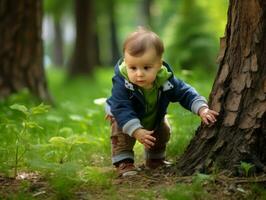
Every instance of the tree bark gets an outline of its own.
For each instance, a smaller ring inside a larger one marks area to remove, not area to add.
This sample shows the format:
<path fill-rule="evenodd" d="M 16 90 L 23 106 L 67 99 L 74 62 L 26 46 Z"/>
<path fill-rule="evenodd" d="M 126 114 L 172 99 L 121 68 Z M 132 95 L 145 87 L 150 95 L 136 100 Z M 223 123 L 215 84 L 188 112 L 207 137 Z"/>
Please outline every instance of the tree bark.
<path fill-rule="evenodd" d="M 19 91 L 24 88 L 28 88 L 31 92 L 39 97 L 43 100 L 50 100 L 50 98 L 47 89 L 46 80 L 43 65 L 43 45 L 41 36 L 42 30 L 42 1 L 40 0 L 33 1 L 29 0 L 23 0 L 16 1 L 2 0 L 0 3 L 0 42 L 1 46 L 0 51 L 0 98 L 2 98 Z"/>
<path fill-rule="evenodd" d="M 209 172 L 216 167 L 228 170 L 235 175 L 239 175 L 240 161 L 251 163 L 256 167 L 257 172 L 262 171 L 266 172 L 266 112 L 266 34 L 266 3 L 262 0 L 246 0 L 240 1 L 234 0 L 230 0 L 225 37 L 221 38 L 220 51 L 218 58 L 219 68 L 210 96 L 210 108 L 220 113 L 218 120 L 212 127 L 201 125 L 196 132 L 196 134 L 183 155 L 179 160 L 177 165 L 179 170 L 186 175 L 190 175 L 197 171 L 204 172 Z"/>

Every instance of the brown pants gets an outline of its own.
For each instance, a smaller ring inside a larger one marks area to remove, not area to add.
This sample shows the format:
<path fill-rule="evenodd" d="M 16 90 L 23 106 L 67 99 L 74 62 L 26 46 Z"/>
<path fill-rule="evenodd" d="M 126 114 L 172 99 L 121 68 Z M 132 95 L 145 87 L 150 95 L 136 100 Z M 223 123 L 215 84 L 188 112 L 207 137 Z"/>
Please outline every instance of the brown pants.
<path fill-rule="evenodd" d="M 114 164 L 122 160 L 126 159 L 130 159 L 134 160 L 134 153 L 133 148 L 135 144 L 136 140 L 135 138 L 130 136 L 127 134 L 122 132 L 122 129 L 118 126 L 116 121 L 114 117 L 112 116 L 108 116 L 107 119 L 109 119 L 111 124 L 111 136 L 112 158 L 112 163 Z M 150 149 L 145 149 L 145 155 L 146 159 L 156 159 L 165 158 L 165 155 L 166 145 L 169 140 L 170 136 L 170 127 L 168 121 L 165 119 L 161 124 L 154 132 L 152 136 L 156 138 L 156 141 L 154 146 Z"/>

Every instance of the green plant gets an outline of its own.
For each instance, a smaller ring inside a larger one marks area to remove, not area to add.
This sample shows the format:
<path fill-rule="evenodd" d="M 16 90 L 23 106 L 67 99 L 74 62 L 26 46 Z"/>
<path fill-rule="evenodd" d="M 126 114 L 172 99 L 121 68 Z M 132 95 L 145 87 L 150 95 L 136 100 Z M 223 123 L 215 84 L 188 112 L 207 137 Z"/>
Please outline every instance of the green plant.
<path fill-rule="evenodd" d="M 198 173 L 193 177 L 193 180 L 192 178 L 193 183 L 197 184 L 201 184 L 210 183 L 215 181 L 214 178 L 214 177 L 215 176 L 206 174 Z"/>
<path fill-rule="evenodd" d="M 89 145 L 93 145 L 94 142 L 96 143 L 95 141 L 91 141 L 90 142 L 88 138 L 84 136 L 73 135 L 68 137 L 57 136 L 50 138 L 49 142 L 51 145 L 51 150 L 47 152 L 46 156 L 51 156 L 56 158 L 59 164 L 60 163 L 64 163 L 68 161 L 71 161 L 71 155 L 74 149 L 77 148 L 81 149 L 81 146 L 85 144 L 86 145 L 91 144 Z"/>
<path fill-rule="evenodd" d="M 56 166 L 50 170 L 54 171 L 48 175 L 48 179 L 51 186 L 55 191 L 56 199 L 73 199 L 74 197 L 74 193 L 75 187 L 78 187 L 81 183 L 79 179 L 77 174 L 80 169 L 80 166 L 75 162 L 68 162 L 66 163 L 54 165 Z"/>
<path fill-rule="evenodd" d="M 207 192 L 203 189 L 201 185 L 197 183 L 193 183 L 192 185 L 184 184 L 178 184 L 172 189 L 164 193 L 164 196 L 169 200 L 177 200 L 175 199 L 182 200 L 203 200 L 208 199 L 207 196 Z"/>
<path fill-rule="evenodd" d="M 256 183 L 256 184 L 251 185 L 251 193 L 249 193 L 249 196 L 248 194 L 247 199 L 265 200 L 266 198 L 266 189 L 264 185 L 263 187 L 263 184 Z"/>
<path fill-rule="evenodd" d="M 241 161 L 240 166 L 240 167 L 244 172 L 244 174 L 247 178 L 249 176 L 250 170 L 255 166 L 253 164 Z"/>
<path fill-rule="evenodd" d="M 164 195 L 168 200 L 177 200 L 175 199 L 182 200 L 204 200 L 209 199 L 208 193 L 205 191 L 202 185 L 207 182 L 213 181 L 213 177 L 211 175 L 207 175 L 198 173 L 192 179 L 192 183 L 191 185 L 187 184 L 179 183 L 172 189 L 165 192 Z"/>
<path fill-rule="evenodd" d="M 18 126 L 20 127 L 16 127 L 15 131 L 14 131 L 16 139 L 15 140 L 15 156 L 14 173 L 14 177 L 16 177 L 18 172 L 18 167 L 19 161 L 24 158 L 23 157 L 28 149 L 28 145 L 27 134 L 28 134 L 30 129 L 36 128 L 43 129 L 34 119 L 35 114 L 36 115 L 41 114 L 48 112 L 49 106 L 42 103 L 39 105 L 31 108 L 27 108 L 26 106 L 18 104 L 14 104 L 9 107 L 12 109 L 23 113 L 21 121 L 19 125 Z"/>
<path fill-rule="evenodd" d="M 111 183 L 111 179 L 114 175 L 112 172 L 108 171 L 104 171 L 104 168 L 94 167 L 86 166 L 88 167 L 82 168 L 84 169 L 79 172 L 79 177 L 82 182 L 92 187 L 110 188 Z"/>

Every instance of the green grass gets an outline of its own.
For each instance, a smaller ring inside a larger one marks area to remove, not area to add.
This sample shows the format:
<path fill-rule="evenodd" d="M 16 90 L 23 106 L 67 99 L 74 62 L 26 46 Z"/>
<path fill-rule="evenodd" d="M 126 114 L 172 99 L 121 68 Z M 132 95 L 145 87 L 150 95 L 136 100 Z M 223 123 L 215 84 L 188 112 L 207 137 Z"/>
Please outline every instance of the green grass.
<path fill-rule="evenodd" d="M 45 175 L 50 183 L 52 188 L 57 191 L 55 195 L 59 198 L 66 198 L 64 195 L 71 197 L 73 193 L 73 188 L 86 187 L 106 188 L 110 185 L 110 181 L 113 177 L 112 172 L 101 172 L 106 167 L 111 167 L 110 136 L 109 124 L 105 119 L 104 106 L 95 103 L 95 99 L 106 98 L 111 94 L 111 80 L 113 68 L 99 68 L 92 79 L 86 76 L 73 79 L 68 79 L 64 71 L 52 68 L 47 69 L 47 79 L 50 92 L 54 100 L 54 104 L 47 113 L 43 113 L 32 117 L 32 121 L 42 128 L 30 128 L 25 136 L 21 141 L 20 152 L 21 157 L 18 168 L 19 171 L 37 171 Z M 11 177 L 14 164 L 16 133 L 21 131 L 23 122 L 24 114 L 17 110 L 13 110 L 9 107 L 14 104 L 23 105 L 30 109 L 40 103 L 26 91 L 22 91 L 21 93 L 13 95 L 7 99 L 0 102 L 0 140 L 1 144 L 0 151 L 0 174 L 5 174 Z M 200 123 L 200 118 L 187 111 L 178 104 L 171 104 L 168 110 L 168 115 L 172 128 L 172 132 L 171 139 L 167 148 L 167 157 L 173 160 L 182 153 L 192 137 L 196 129 Z M 179 77 L 194 86 L 202 95 L 207 96 L 211 87 L 213 76 L 199 72 L 190 72 L 184 71 L 176 74 Z M 136 154 L 136 159 L 139 164 L 143 162 L 143 150 L 141 145 L 137 144 L 135 148 Z"/>

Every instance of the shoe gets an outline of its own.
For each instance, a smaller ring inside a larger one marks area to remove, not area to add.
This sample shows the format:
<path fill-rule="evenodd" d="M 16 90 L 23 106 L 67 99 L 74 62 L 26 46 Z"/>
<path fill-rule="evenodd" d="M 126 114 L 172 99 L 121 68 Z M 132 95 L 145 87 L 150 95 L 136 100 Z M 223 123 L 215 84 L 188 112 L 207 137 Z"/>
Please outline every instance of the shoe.
<path fill-rule="evenodd" d="M 119 164 L 117 168 L 117 169 L 119 176 L 123 177 L 136 175 L 137 174 L 137 170 L 134 165 L 133 163 L 132 163 L 123 162 Z"/>
<path fill-rule="evenodd" d="M 151 169 L 155 169 L 161 167 L 167 167 L 171 166 L 171 163 L 167 161 L 163 158 L 161 159 L 147 159 L 146 162 L 146 167 L 150 168 Z"/>

